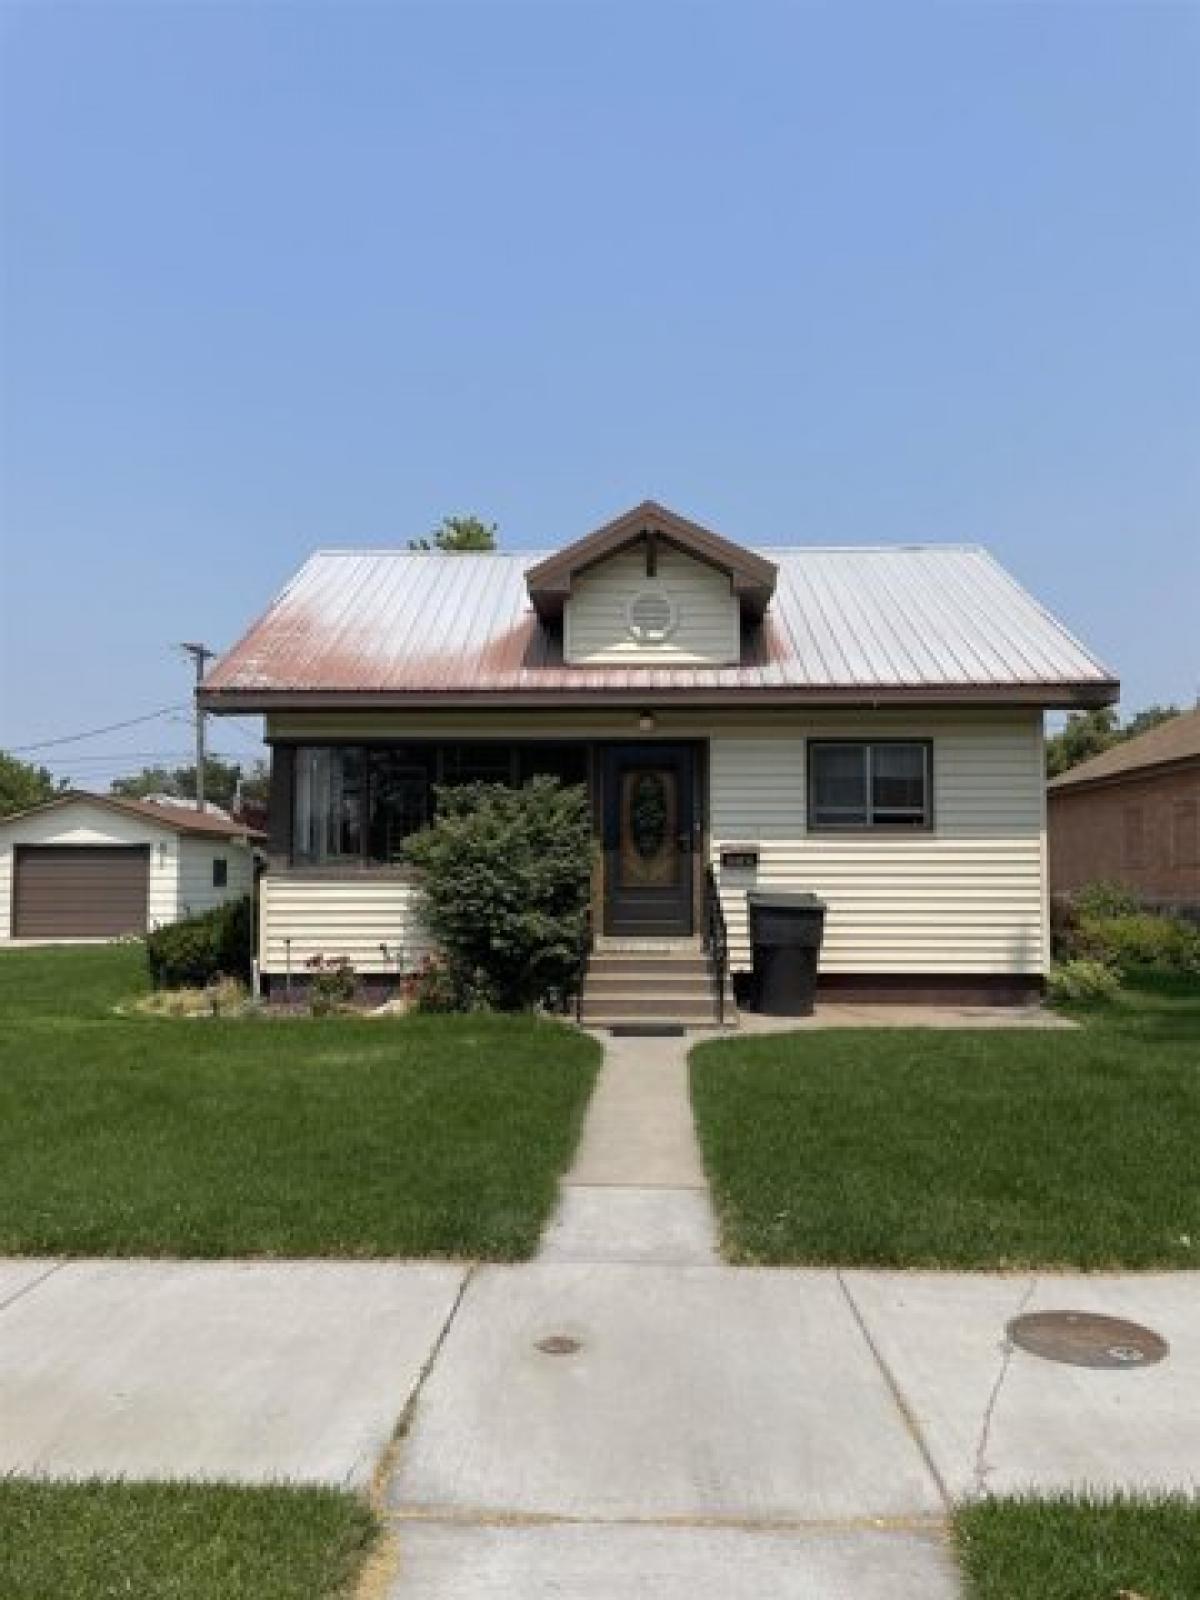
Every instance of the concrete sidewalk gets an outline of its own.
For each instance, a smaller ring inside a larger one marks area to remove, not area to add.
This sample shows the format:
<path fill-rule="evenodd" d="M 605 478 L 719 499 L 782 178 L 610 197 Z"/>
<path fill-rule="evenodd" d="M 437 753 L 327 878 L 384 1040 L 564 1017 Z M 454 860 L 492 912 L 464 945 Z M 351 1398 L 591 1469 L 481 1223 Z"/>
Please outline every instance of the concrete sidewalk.
<path fill-rule="evenodd" d="M 466 1269 L 430 1263 L 400 1263 L 0 1262 L 0 1472 L 74 1478 L 95 1475 L 147 1478 L 193 1477 L 257 1483 L 278 1479 L 365 1488 L 456 1304 Z"/>
<path fill-rule="evenodd" d="M 545 1262 L 519 1268 L 485 1268 L 473 1278 L 430 1375 L 387 1494 L 401 1565 L 392 1600 L 432 1600 L 436 1597 L 600 1600 L 613 1592 L 647 1592 L 666 1600 L 740 1600 L 767 1594 L 806 1600 L 893 1600 L 898 1592 L 948 1600 L 960 1592 L 945 1537 L 953 1503 L 996 1490 L 1196 1490 L 1200 1482 L 1200 1274 L 1027 1279 L 1005 1276 L 775 1271 L 693 1266 Z M 1172 1347 L 1161 1366 L 1102 1371 L 1047 1362 L 1014 1349 L 1005 1336 L 1009 1318 L 1029 1309 L 1098 1310 L 1152 1326 Z M 544 1341 L 558 1337 L 575 1353 L 544 1354 Z"/>
<path fill-rule="evenodd" d="M 802 1600 L 893 1600 L 898 1592 L 949 1600 L 958 1592 L 944 1537 L 948 1508 L 961 1497 L 1022 1488 L 1197 1489 L 1200 1469 L 1200 1275 L 1043 1276 L 750 1270 L 717 1264 L 548 1260 L 510 1268 L 391 1263 L 8 1262 L 0 1266 L 0 1472 L 305 1482 L 368 1487 L 404 1418 L 409 1424 L 386 1489 L 386 1520 L 399 1563 L 393 1600 L 563 1600 L 639 1591 L 629 1574 L 652 1574 L 655 1600 L 747 1599 L 764 1593 Z M 1045 1362 L 1009 1346 L 1004 1327 L 1020 1309 L 1097 1309 L 1153 1327 L 1171 1346 L 1161 1365 L 1100 1371 Z M 570 1341 L 560 1355 L 542 1348 L 546 1340 Z"/>

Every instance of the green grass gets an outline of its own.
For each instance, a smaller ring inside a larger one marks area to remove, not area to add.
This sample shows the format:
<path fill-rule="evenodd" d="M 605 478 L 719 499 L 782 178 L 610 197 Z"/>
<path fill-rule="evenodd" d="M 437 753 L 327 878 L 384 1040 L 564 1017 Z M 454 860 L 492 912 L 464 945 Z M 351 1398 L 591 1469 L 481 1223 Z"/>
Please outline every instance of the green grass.
<path fill-rule="evenodd" d="M 1143 1600 L 1195 1600 L 1200 1594 L 1200 1502 L 1181 1498 L 1154 1500 L 1066 1498 L 988 1500 L 960 1509 L 955 1516 L 955 1543 L 966 1581 L 968 1600 L 1115 1600 L 1124 1594 Z"/>
<path fill-rule="evenodd" d="M 524 1017 L 416 1017 L 399 1020 L 167 1020 L 112 1016 L 110 1007 L 137 981 L 136 949 L 116 945 L 105 950 L 28 949 L 0 954 L 0 1254 L 230 1256 L 445 1256 L 517 1259 L 531 1255 L 556 1198 L 557 1178 L 571 1157 L 600 1054 L 594 1041 L 561 1025 Z"/>
<path fill-rule="evenodd" d="M 20 1020 L 102 1018 L 111 1015 L 113 1007 L 145 993 L 149 987 L 144 946 L 139 940 L 120 943 L 80 946 L 33 947 L 0 952 L 0 1029 Z"/>
<path fill-rule="evenodd" d="M 814 1031 L 707 1043 L 692 1053 L 692 1096 L 727 1256 L 742 1262 L 908 1267 L 1013 1268 L 1030 1266 L 1100 1268 L 1200 1267 L 1200 1186 L 1196 1181 L 1196 1152 L 1200 1147 L 1200 986 L 1166 982 L 1125 995 L 1078 1031 Z"/>
<path fill-rule="evenodd" d="M 352 1584 L 377 1533 L 375 1518 L 362 1502 L 332 1491 L 274 1488 L 250 1490 L 216 1486 L 98 1482 L 67 1485 L 9 1479 L 0 1481 L 0 1591 L 5 1600 L 199 1600 L 341 1600 L 352 1593 Z"/>

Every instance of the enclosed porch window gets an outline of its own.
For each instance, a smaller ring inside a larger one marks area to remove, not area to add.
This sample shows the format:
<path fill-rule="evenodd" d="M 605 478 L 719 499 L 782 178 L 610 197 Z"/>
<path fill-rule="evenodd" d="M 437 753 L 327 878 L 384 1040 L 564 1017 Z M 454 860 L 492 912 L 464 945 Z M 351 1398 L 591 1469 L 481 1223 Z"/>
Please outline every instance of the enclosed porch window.
<path fill-rule="evenodd" d="M 584 743 L 542 742 L 516 744 L 494 741 L 436 743 L 415 741 L 403 744 L 302 746 L 295 749 L 292 846 L 293 860 L 307 864 L 395 864 L 402 860 L 404 840 L 430 823 L 435 811 L 435 786 L 487 782 L 520 785 L 543 773 L 566 783 L 587 783 L 589 750 Z"/>

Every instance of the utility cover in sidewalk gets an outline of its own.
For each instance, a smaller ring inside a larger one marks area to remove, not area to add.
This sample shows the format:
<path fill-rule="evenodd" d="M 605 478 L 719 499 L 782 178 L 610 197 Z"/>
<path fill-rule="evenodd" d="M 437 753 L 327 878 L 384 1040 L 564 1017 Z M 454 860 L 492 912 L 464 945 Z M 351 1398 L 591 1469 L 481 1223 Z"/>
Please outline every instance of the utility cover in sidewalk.
<path fill-rule="evenodd" d="M 1012 1342 L 1024 1351 L 1047 1360 L 1097 1369 L 1118 1369 L 1150 1365 L 1161 1361 L 1170 1352 L 1168 1343 L 1152 1330 L 1132 1322 L 1100 1314 L 1075 1311 L 1043 1311 L 1020 1316 L 1008 1324 L 1007 1332 Z"/>
<path fill-rule="evenodd" d="M 552 1334 L 536 1341 L 536 1348 L 544 1354 L 557 1356 L 570 1355 L 577 1353 L 581 1348 L 582 1342 L 578 1339 L 568 1335 Z"/>

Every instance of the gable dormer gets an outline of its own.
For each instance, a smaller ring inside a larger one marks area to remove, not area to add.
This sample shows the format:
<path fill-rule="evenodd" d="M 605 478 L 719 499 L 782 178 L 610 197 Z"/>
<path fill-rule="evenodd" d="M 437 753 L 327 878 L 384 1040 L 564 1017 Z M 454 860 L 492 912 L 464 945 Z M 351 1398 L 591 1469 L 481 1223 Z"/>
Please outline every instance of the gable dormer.
<path fill-rule="evenodd" d="M 526 578 L 533 608 L 544 622 L 562 621 L 564 658 L 567 664 L 645 666 L 733 665 L 741 660 L 743 629 L 760 621 L 774 590 L 777 569 L 771 562 L 653 503 L 648 501 L 530 569 Z"/>

